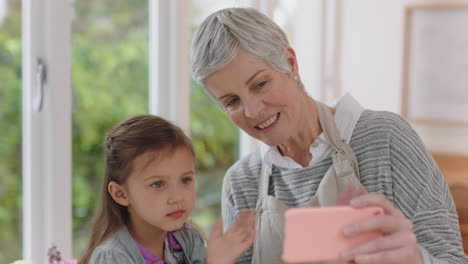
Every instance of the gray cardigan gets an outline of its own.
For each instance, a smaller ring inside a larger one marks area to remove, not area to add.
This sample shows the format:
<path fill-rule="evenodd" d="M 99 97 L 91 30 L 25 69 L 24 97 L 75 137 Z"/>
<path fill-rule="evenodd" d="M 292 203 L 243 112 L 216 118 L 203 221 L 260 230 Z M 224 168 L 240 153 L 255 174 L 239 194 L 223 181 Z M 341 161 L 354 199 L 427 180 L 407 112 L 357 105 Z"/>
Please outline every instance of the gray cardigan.
<path fill-rule="evenodd" d="M 102 244 L 97 247 L 92 254 L 89 264 L 113 264 L 117 263 L 122 264 L 146 264 L 145 260 L 139 250 L 133 239 L 128 231 L 127 227 L 124 226 Z M 205 263 L 205 243 L 199 232 L 187 225 L 180 230 L 173 232 L 174 236 L 182 247 L 185 258 L 185 263 L 190 264 L 200 264 Z M 170 249 L 166 246 L 165 256 L 170 256 Z M 170 261 L 168 263 L 172 264 Z"/>

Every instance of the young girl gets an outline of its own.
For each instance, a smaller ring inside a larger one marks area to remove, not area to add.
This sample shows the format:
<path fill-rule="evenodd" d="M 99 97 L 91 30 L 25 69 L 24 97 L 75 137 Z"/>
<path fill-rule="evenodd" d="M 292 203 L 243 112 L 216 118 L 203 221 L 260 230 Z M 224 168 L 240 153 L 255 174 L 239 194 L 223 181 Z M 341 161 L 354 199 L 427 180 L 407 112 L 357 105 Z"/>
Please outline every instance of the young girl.
<path fill-rule="evenodd" d="M 101 191 L 101 203 L 95 221 L 89 246 L 79 264 L 110 263 L 165 264 L 216 263 L 233 263 L 241 253 L 252 245 L 255 233 L 254 228 L 255 214 L 252 210 L 241 211 L 235 225 L 223 234 L 222 223 L 219 219 L 208 242 L 208 247 L 205 254 L 205 242 L 202 235 L 188 221 L 195 203 L 195 187 L 194 151 L 190 140 L 181 129 L 162 118 L 150 115 L 141 115 L 122 122 L 112 129 L 105 139 L 105 176 Z"/>

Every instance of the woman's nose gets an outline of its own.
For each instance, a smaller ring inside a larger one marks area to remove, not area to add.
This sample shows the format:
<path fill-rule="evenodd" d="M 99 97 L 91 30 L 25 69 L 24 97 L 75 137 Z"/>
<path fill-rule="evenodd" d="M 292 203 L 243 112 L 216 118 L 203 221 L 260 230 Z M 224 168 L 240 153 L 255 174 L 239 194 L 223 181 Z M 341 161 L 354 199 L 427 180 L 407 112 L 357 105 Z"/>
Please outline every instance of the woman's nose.
<path fill-rule="evenodd" d="M 249 100 L 248 99 L 244 106 L 244 112 L 246 117 L 254 119 L 254 118 L 258 117 L 259 113 L 261 113 L 261 111 L 263 107 L 263 103 L 261 99 L 256 97 L 254 97 Z"/>

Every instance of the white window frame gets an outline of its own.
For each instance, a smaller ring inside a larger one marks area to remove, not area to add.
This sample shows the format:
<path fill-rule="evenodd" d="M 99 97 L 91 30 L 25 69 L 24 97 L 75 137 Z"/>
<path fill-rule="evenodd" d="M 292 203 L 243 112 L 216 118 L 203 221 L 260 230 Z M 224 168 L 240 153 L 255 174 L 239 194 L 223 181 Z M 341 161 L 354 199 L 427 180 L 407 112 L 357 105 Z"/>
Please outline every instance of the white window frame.
<path fill-rule="evenodd" d="M 23 258 L 38 263 L 47 263 L 47 251 L 54 243 L 59 249 L 63 258 L 71 257 L 72 233 L 71 164 L 71 99 L 70 69 L 71 1 L 39 0 L 22 0 L 22 46 L 23 52 L 22 63 L 23 93 L 22 97 L 23 151 Z M 43 91 L 42 108 L 40 112 L 32 106 L 38 95 L 36 83 L 36 73 L 37 61 L 40 57 L 46 63 L 46 80 Z"/>
<path fill-rule="evenodd" d="M 311 97 L 320 101 L 323 100 L 324 94 L 322 83 L 323 81 L 321 77 L 323 53 L 321 52 L 324 45 L 322 36 L 323 32 L 323 17 L 322 10 L 326 0 L 316 0 L 312 1 L 308 0 L 297 0 L 296 15 L 294 19 L 294 47 L 298 59 L 300 78 L 304 85 L 306 90 Z"/>
<path fill-rule="evenodd" d="M 189 58 L 190 42 L 190 24 L 191 4 L 191 0 L 161 1 L 155 1 L 149 0 L 149 101 L 149 113 L 161 116 L 173 122 L 181 127 L 186 133 L 190 134 L 190 62 Z"/>
<path fill-rule="evenodd" d="M 334 103 L 343 94 L 341 77 L 342 41 L 342 28 L 343 0 L 322 0 L 322 26 L 321 35 L 322 45 L 321 49 L 322 53 L 321 66 L 321 95 L 321 100 L 326 103 Z"/>

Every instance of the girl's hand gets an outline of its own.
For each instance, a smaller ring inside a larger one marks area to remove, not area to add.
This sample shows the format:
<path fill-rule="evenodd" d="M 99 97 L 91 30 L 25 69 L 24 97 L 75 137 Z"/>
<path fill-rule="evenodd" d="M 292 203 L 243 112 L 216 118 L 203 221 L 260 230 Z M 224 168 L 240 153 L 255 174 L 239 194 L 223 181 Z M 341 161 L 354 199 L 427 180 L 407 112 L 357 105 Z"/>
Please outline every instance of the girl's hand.
<path fill-rule="evenodd" d="M 239 211 L 239 213 L 236 221 L 223 235 L 223 224 L 221 219 L 217 220 L 214 226 L 213 231 L 208 241 L 207 256 L 207 264 L 231 264 L 246 250 L 252 245 L 255 235 L 255 210 L 243 209 Z"/>
<path fill-rule="evenodd" d="M 415 234 L 413 232 L 413 226 L 411 221 L 406 218 L 400 210 L 395 207 L 384 195 L 378 194 L 364 194 L 362 196 L 352 199 L 350 205 L 357 208 L 369 206 L 378 206 L 384 209 L 384 214 L 378 215 L 353 225 L 349 226 L 344 229 L 345 236 L 351 236 L 370 231 L 380 231 L 384 233 L 382 237 L 375 239 L 342 254 L 342 259 L 346 261 L 353 261 L 358 264 L 369 264 L 373 263 L 386 264 L 397 263 L 422 264 L 422 258 L 420 254 Z"/>

